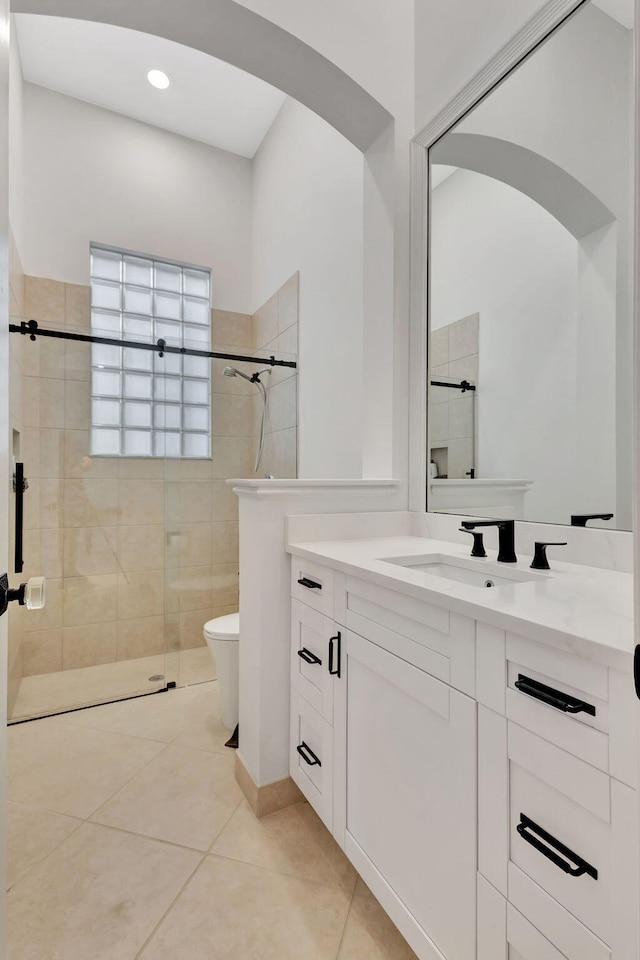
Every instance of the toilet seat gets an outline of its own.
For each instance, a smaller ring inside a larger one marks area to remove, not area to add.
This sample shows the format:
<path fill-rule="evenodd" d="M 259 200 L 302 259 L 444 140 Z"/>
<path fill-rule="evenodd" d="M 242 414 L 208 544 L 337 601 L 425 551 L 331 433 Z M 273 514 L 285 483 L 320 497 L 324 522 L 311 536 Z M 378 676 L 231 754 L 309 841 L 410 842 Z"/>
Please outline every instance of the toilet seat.
<path fill-rule="evenodd" d="M 210 620 L 204 626 L 203 630 L 205 639 L 209 640 L 230 641 L 239 641 L 239 613 L 234 613 Z"/>

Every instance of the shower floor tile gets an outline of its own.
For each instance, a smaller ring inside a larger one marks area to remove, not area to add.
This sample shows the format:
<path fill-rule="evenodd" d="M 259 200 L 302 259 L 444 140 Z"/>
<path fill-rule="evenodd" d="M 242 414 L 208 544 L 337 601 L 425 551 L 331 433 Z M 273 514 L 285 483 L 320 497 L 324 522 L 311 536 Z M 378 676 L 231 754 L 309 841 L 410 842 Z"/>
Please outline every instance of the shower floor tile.
<path fill-rule="evenodd" d="M 26 677 L 22 679 L 11 718 L 13 720 L 38 716 L 45 716 L 62 711 L 146 693 L 161 686 L 163 681 L 151 683 L 148 677 L 167 674 L 167 679 L 176 680 L 179 686 L 197 684 L 215 679 L 215 668 L 207 646 L 168 654 L 166 658 L 160 655 Z"/>
<path fill-rule="evenodd" d="M 223 746 L 230 733 L 221 724 L 217 681 L 11 726 L 9 733 L 9 870 L 8 919 L 11 960 L 201 960 L 418 960 L 306 802 L 256 821 L 233 778 L 233 752 Z"/>

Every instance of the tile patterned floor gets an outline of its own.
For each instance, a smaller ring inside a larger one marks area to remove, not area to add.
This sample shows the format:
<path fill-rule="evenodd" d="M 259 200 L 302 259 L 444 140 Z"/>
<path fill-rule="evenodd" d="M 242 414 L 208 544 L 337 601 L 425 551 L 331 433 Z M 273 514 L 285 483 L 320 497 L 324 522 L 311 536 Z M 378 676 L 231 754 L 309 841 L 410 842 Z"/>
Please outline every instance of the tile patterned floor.
<path fill-rule="evenodd" d="M 256 821 L 234 780 L 232 751 L 223 746 L 228 734 L 219 719 L 217 682 L 208 683 L 12 726 L 9 730 L 9 842 L 8 897 L 10 960 L 370 960 L 417 960 L 311 809 L 303 803 Z"/>

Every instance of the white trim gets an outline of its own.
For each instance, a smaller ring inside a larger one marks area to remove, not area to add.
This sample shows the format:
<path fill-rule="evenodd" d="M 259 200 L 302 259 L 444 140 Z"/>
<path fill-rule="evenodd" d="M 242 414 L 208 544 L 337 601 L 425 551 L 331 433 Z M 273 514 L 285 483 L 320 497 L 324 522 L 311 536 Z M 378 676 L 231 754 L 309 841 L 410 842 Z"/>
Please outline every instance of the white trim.
<path fill-rule="evenodd" d="M 399 480 L 385 479 L 303 479 L 289 478 L 287 479 L 229 479 L 224 482 L 233 486 L 233 492 L 238 496 L 254 498 L 287 499 L 325 495 L 334 490 L 343 497 L 347 496 L 360 500 L 364 497 L 402 490 L 403 482 Z"/>
<path fill-rule="evenodd" d="M 554 29 L 588 0 L 550 0 L 471 80 L 429 124 L 414 137 L 411 146 L 411 227 L 410 282 L 410 416 L 409 510 L 424 513 L 427 479 L 427 418 L 425 389 L 427 378 L 427 297 L 429 264 L 427 236 L 428 228 L 428 149 L 482 97 L 543 41 Z"/>

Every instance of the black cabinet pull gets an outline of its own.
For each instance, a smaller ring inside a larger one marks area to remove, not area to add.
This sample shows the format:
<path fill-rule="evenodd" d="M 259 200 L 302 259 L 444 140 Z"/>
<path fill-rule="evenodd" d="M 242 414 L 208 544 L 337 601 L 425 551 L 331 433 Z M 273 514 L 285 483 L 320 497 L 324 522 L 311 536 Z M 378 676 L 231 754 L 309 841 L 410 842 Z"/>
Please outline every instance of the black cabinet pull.
<path fill-rule="evenodd" d="M 519 674 L 514 686 L 520 691 L 563 712 L 573 714 L 583 712 L 592 716 L 596 716 L 596 708 L 592 705 L 523 675 Z"/>
<path fill-rule="evenodd" d="M 306 648 L 303 647 L 297 651 L 298 656 L 308 664 L 317 664 L 321 665 L 322 661 L 314 654 Z"/>
<path fill-rule="evenodd" d="M 520 822 L 517 826 L 517 831 L 521 837 L 565 873 L 574 877 L 579 877 L 586 874 L 596 880 L 598 879 L 598 871 L 587 862 L 522 813 L 520 813 Z M 575 866 L 568 862 L 567 859 L 574 862 Z M 549 845 L 555 849 L 549 849 Z"/>
<path fill-rule="evenodd" d="M 297 583 L 309 589 L 315 589 L 322 590 L 322 585 L 306 577 L 303 577 L 297 580 Z"/>
<path fill-rule="evenodd" d="M 634 683 L 636 695 L 640 700 L 640 645 L 636 645 L 634 653 Z"/>
<path fill-rule="evenodd" d="M 336 635 L 330 638 L 329 643 L 329 663 L 328 667 L 330 675 L 334 675 L 340 678 L 341 676 L 341 634 L 339 631 Z M 334 670 L 334 658 L 337 662 L 337 666 Z"/>
<path fill-rule="evenodd" d="M 320 766 L 322 765 L 320 760 L 304 741 L 296 747 L 296 750 L 307 764 L 312 766 L 316 765 Z"/>

